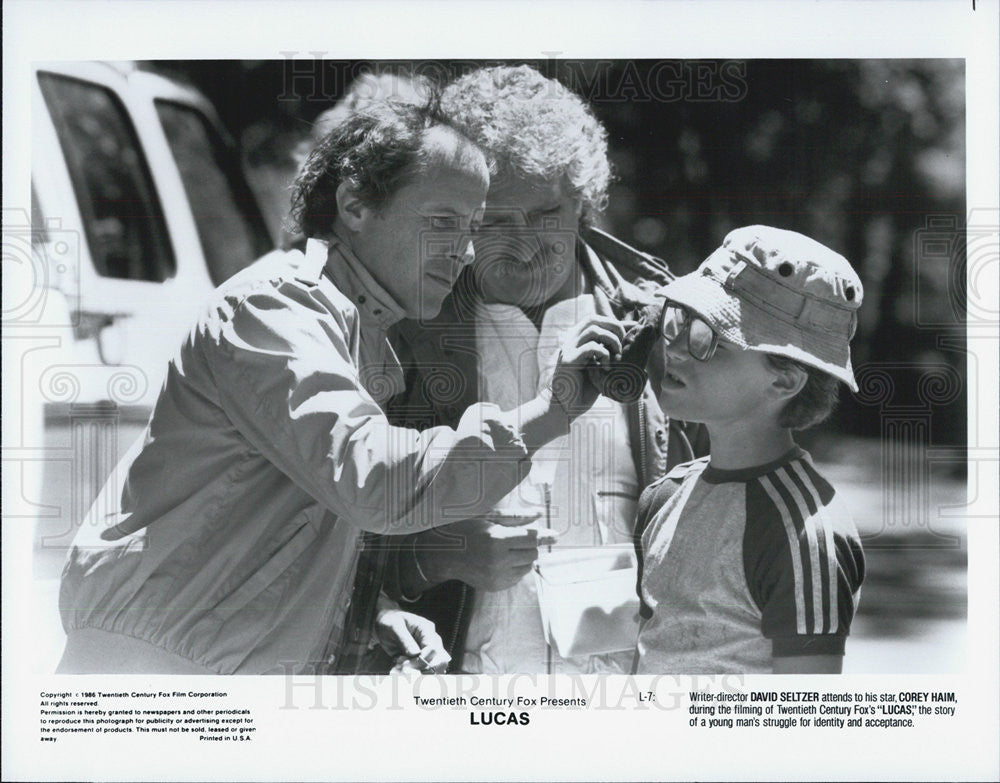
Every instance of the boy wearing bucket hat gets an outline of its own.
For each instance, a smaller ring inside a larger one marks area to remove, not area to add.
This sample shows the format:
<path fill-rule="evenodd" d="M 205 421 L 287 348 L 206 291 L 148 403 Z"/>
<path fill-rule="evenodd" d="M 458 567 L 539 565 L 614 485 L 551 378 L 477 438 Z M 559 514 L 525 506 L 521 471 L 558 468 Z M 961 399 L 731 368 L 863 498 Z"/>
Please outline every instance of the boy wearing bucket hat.
<path fill-rule="evenodd" d="M 705 423 L 711 439 L 711 456 L 679 466 L 643 494 L 638 509 L 635 541 L 640 557 L 641 626 L 636 659 L 639 674 L 841 672 L 844 649 L 865 569 L 859 535 L 833 487 L 819 475 L 808 454 L 793 443 L 792 432 L 818 423 L 832 411 L 840 381 L 857 391 L 848 349 L 862 297 L 861 282 L 845 258 L 799 233 L 763 226 L 735 229 L 697 271 L 676 279 L 661 289 L 665 301 L 660 322 L 661 345 L 654 349 L 663 410 L 671 417 Z"/>

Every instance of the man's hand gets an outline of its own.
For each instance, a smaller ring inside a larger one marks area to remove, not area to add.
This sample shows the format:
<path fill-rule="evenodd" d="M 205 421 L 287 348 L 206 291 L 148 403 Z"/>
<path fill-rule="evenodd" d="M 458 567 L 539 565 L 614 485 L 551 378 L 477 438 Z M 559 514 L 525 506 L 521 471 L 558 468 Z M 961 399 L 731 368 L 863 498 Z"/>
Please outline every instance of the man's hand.
<path fill-rule="evenodd" d="M 538 516 L 514 517 L 502 517 L 502 524 L 494 523 L 491 518 L 466 520 L 439 529 L 440 532 L 456 539 L 454 548 L 433 548 L 421 549 L 418 542 L 416 554 L 420 568 L 432 585 L 456 578 L 480 590 L 497 591 L 509 588 L 522 579 L 530 570 L 538 556 L 539 548 L 553 544 L 559 536 L 554 531 L 530 525 Z"/>
<path fill-rule="evenodd" d="M 421 616 L 393 608 L 380 609 L 376 617 L 374 627 L 376 638 L 386 653 L 395 659 L 394 672 L 419 671 L 423 673 L 443 673 L 451 659 L 433 623 Z"/>
<path fill-rule="evenodd" d="M 550 386 L 553 400 L 561 407 L 571 421 L 593 406 L 601 389 L 600 377 L 609 370 L 612 361 L 620 359 L 627 325 L 611 317 L 592 314 L 574 326 L 561 348 Z"/>

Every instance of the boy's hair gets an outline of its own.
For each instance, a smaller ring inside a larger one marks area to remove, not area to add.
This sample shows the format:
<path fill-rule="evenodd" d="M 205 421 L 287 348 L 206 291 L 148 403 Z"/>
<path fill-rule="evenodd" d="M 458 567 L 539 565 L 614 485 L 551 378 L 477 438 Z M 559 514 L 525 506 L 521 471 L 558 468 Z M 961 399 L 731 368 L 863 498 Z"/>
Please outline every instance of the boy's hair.
<path fill-rule="evenodd" d="M 556 179 L 564 177 L 582 204 L 581 221 L 586 224 L 606 206 L 611 172 L 608 156 L 607 133 L 586 102 L 557 81 L 546 77 L 529 65 L 479 68 L 453 81 L 442 90 L 441 108 L 459 129 L 496 160 L 497 177 Z"/>
<path fill-rule="evenodd" d="M 797 395 L 787 402 L 779 415 L 778 422 L 779 426 L 793 430 L 803 430 L 820 423 L 829 417 L 838 402 L 840 380 L 827 373 L 785 356 L 767 353 L 766 356 L 769 363 L 780 371 L 796 367 L 806 373 L 806 382 Z"/>
<path fill-rule="evenodd" d="M 322 237 L 330 234 L 336 211 L 336 192 L 341 182 L 349 182 L 365 205 L 377 210 L 382 207 L 394 193 L 414 179 L 426 167 L 428 155 L 424 142 L 426 130 L 437 125 L 449 125 L 438 110 L 436 98 L 432 97 L 421 105 L 399 100 L 374 100 L 354 111 L 346 112 L 312 151 L 292 186 L 291 218 L 297 231 L 307 237 Z"/>

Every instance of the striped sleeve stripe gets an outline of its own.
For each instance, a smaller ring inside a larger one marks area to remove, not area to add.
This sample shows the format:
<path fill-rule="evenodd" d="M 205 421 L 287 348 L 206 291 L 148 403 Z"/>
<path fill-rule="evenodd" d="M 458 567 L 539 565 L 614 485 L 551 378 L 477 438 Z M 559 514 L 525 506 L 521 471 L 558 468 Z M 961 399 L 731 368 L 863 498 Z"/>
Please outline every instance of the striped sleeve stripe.
<path fill-rule="evenodd" d="M 821 534 L 825 543 L 824 562 L 826 566 L 829 604 L 828 614 L 829 632 L 834 633 L 838 630 L 839 624 L 837 570 L 836 551 L 833 532 L 833 525 L 829 523 L 826 510 L 817 487 L 806 472 L 801 462 L 797 460 L 790 465 L 813 500 L 811 506 L 815 507 L 815 517 L 821 528 Z"/>
<path fill-rule="evenodd" d="M 812 487 L 817 491 L 822 505 L 828 504 L 833 498 L 835 494 L 833 487 L 821 476 L 818 473 L 807 458 L 796 460 L 796 463 L 803 472 L 810 477 Z"/>
<path fill-rule="evenodd" d="M 794 586 L 794 595 L 796 615 L 796 630 L 798 634 L 803 635 L 807 633 L 806 626 L 804 585 L 803 570 L 798 535 L 790 512 L 787 505 L 780 495 L 770 476 L 763 476 L 758 481 L 780 514 L 789 543 L 789 551 L 793 570 Z"/>
<path fill-rule="evenodd" d="M 816 541 L 818 553 L 819 578 L 817 585 L 821 587 L 828 585 L 831 573 L 830 563 L 828 555 L 830 551 L 828 539 L 826 533 L 829 528 L 821 505 L 813 491 L 814 488 L 808 486 L 808 478 L 801 468 L 802 462 L 797 460 L 788 464 L 787 475 L 795 484 L 805 503 L 808 515 L 815 517 Z M 830 591 L 826 589 L 820 589 L 821 597 L 821 610 L 823 621 L 823 633 L 831 633 L 830 604 Z"/>
<path fill-rule="evenodd" d="M 798 528 L 804 531 L 808 554 L 808 565 L 810 569 L 811 601 L 809 605 L 812 610 L 812 634 L 823 634 L 823 583 L 820 565 L 821 561 L 818 536 L 802 494 L 790 477 L 787 466 L 775 471 L 773 475 L 779 480 L 790 496 L 794 507 L 788 507 Z"/>

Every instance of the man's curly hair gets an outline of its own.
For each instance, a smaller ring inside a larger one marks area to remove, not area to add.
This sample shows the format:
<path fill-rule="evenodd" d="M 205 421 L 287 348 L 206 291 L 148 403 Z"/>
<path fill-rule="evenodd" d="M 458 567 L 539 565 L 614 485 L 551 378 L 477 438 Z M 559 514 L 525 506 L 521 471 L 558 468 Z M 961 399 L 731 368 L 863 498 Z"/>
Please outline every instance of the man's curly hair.
<path fill-rule="evenodd" d="M 398 190 L 415 179 L 427 166 L 429 156 L 424 144 L 425 130 L 437 125 L 450 125 L 439 111 L 435 95 L 419 105 L 405 100 L 372 100 L 352 111 L 345 112 L 316 146 L 305 161 L 292 187 L 291 219 L 295 230 L 307 237 L 329 236 L 337 212 L 336 193 L 341 182 L 348 182 L 367 206 L 377 210 Z"/>
<path fill-rule="evenodd" d="M 555 80 L 546 78 L 530 66 L 480 68 L 456 79 L 442 89 L 441 108 L 453 124 L 494 158 L 497 177 L 540 178 L 548 181 L 564 176 L 582 203 L 582 219 L 585 223 L 606 206 L 608 186 L 611 178 L 606 131 L 582 99 Z"/>

